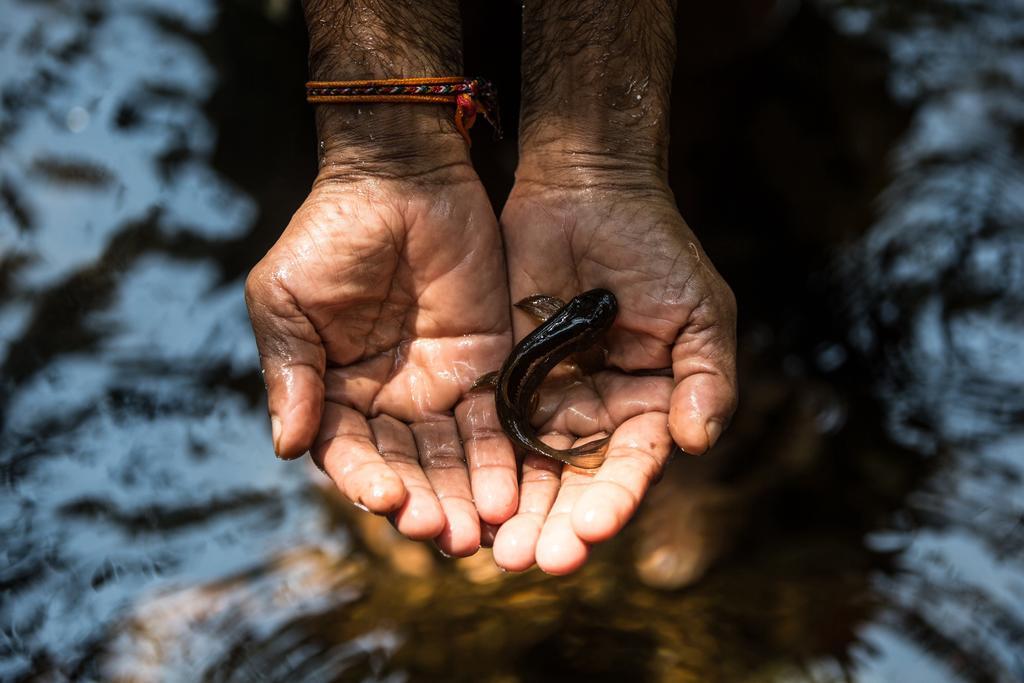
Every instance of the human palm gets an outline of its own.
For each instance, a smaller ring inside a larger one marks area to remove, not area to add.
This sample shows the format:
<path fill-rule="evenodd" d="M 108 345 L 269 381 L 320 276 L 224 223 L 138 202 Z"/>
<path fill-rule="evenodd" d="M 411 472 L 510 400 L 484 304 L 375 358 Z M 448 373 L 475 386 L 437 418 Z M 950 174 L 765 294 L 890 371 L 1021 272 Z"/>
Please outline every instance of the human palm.
<path fill-rule="evenodd" d="M 565 371 L 543 391 L 533 422 L 551 445 L 564 449 L 602 432 L 611 435 L 606 461 L 594 475 L 531 456 L 524 461 L 518 513 L 502 526 L 494 541 L 495 560 L 508 569 L 524 569 L 535 562 L 551 573 L 571 572 L 586 560 L 588 545 L 615 535 L 632 515 L 651 483 L 658 477 L 675 444 L 690 453 L 702 453 L 712 446 L 736 406 L 735 305 L 732 295 L 676 209 L 668 191 L 639 195 L 622 191 L 577 190 L 520 183 L 513 192 L 502 215 L 512 301 L 540 293 L 567 299 L 594 286 L 609 289 L 618 297 L 619 313 L 607 338 L 605 358 L 592 373 Z M 523 337 L 535 323 L 524 314 L 514 319 L 516 339 Z"/>
<path fill-rule="evenodd" d="M 499 524 L 515 510 L 515 478 L 506 465 L 513 456 L 494 416 L 493 398 L 468 389 L 479 376 L 498 367 L 509 350 L 511 340 L 503 255 L 495 217 L 476 175 L 456 181 L 425 185 L 393 180 L 318 183 L 275 245 L 251 272 L 245 290 L 267 384 L 276 450 L 281 457 L 295 457 L 308 450 L 348 499 L 374 512 L 390 514 L 398 530 L 413 539 L 435 538 L 443 551 L 460 556 L 475 552 L 480 543 L 480 519 Z"/>

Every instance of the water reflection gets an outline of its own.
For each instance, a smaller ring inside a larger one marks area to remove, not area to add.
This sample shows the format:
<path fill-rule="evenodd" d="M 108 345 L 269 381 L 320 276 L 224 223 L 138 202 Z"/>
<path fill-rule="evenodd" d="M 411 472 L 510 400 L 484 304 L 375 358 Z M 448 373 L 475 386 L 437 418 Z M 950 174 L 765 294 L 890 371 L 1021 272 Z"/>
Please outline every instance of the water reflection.
<path fill-rule="evenodd" d="M 908 670 L 900 641 L 908 640 L 945 666 L 943 679 L 954 673 L 968 680 L 1020 680 L 1024 675 L 1023 555 L 1024 499 L 1020 487 L 1024 468 L 1024 288 L 1024 172 L 1019 145 L 1024 124 L 1024 55 L 1019 44 L 1024 31 L 1024 12 L 1018 2 L 964 4 L 944 2 L 897 8 L 882 4 L 838 9 L 837 24 L 849 32 L 867 34 L 884 46 L 892 62 L 888 83 L 894 99 L 914 111 L 907 131 L 890 155 L 894 175 L 880 198 L 876 223 L 850 255 L 849 292 L 854 324 L 853 339 L 862 353 L 884 360 L 879 383 L 891 436 L 939 461 L 936 475 L 910 498 L 902 527 L 868 539 L 875 546 L 902 547 L 899 578 L 880 582 L 891 603 L 881 624 L 869 637 L 879 647 L 867 669 L 893 673 Z"/>
<path fill-rule="evenodd" d="M 3 478 L 7 491 L 0 501 L 4 555 L 0 679 L 47 671 L 69 673 L 104 639 L 103 630 L 130 602 L 167 586 L 202 583 L 249 566 L 269 550 L 312 536 L 343 544 L 344 535 L 324 536 L 316 510 L 304 493 L 310 481 L 299 468 L 284 468 L 266 457 L 265 417 L 236 385 L 251 374 L 255 362 L 238 281 L 224 283 L 216 247 L 249 231 L 256 204 L 208 164 L 216 134 L 202 108 L 214 84 L 214 71 L 198 45 L 168 25 L 203 33 L 212 27 L 216 8 L 205 2 L 132 3 L 5 3 L 1 61 L 4 110 L 0 158 L 6 210 L 3 215 L 4 292 L 0 321 L 3 332 Z"/>
<path fill-rule="evenodd" d="M 634 525 L 571 579 L 501 574 L 486 554 L 451 562 L 341 503 L 312 468 L 271 458 L 253 345 L 242 303 L 241 279 L 301 197 L 313 167 L 308 112 L 293 91 L 304 75 L 298 13 L 278 3 L 149 0 L 38 3 L 8 0 L 0 33 L 0 346 L 0 467 L 6 494 L 0 498 L 0 678 L 346 679 L 657 680 L 1021 680 L 1024 676 L 1023 494 L 1024 167 L 1020 158 L 1024 17 L 1015 3 L 832 3 L 784 8 L 751 38 L 744 25 L 721 39 L 719 52 L 683 54 L 685 74 L 712 73 L 715 82 L 677 124 L 674 186 L 745 305 L 742 347 L 744 407 L 715 457 L 676 461 Z M 841 278 L 803 275 L 828 254 L 840 263 Z"/>

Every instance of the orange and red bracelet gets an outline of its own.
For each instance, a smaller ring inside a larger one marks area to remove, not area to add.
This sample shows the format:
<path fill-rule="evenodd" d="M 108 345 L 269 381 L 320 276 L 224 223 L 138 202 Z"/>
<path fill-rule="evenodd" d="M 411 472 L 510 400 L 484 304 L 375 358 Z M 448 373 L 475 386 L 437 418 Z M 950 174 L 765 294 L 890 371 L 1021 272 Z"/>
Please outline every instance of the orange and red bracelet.
<path fill-rule="evenodd" d="M 344 81 L 311 81 L 306 84 L 307 102 L 317 104 L 374 103 L 400 102 L 405 103 L 452 104 L 455 108 L 454 122 L 457 128 L 469 145 L 470 141 L 468 130 L 474 125 L 478 113 L 483 115 L 495 130 L 497 135 L 501 135 L 496 93 L 490 82 L 479 78 L 447 77 L 429 78 L 414 78 Z"/>

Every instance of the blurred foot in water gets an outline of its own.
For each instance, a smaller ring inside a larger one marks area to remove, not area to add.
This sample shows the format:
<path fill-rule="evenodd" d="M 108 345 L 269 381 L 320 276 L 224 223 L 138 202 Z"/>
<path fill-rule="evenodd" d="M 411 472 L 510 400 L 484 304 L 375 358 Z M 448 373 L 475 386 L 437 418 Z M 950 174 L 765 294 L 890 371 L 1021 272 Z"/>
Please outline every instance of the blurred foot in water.
<path fill-rule="evenodd" d="M 834 430 L 843 411 L 831 387 L 810 378 L 792 378 L 771 369 L 777 365 L 768 359 L 749 357 L 742 359 L 746 402 L 712 457 L 676 458 L 666 469 L 663 479 L 651 492 L 635 523 L 634 566 L 640 580 L 652 587 L 672 591 L 695 583 L 739 546 L 740 540 L 761 522 L 758 508 L 770 503 L 786 483 L 809 470 L 824 455 L 826 444 L 824 435 Z"/>
<path fill-rule="evenodd" d="M 635 568 L 640 580 L 650 587 L 668 590 L 681 588 L 699 581 L 714 563 L 727 553 L 742 525 L 735 509 L 742 504 L 742 497 L 736 492 L 712 483 L 686 482 L 687 468 L 670 466 L 663 481 L 651 491 L 647 505 L 637 520 L 638 538 L 635 548 Z"/>

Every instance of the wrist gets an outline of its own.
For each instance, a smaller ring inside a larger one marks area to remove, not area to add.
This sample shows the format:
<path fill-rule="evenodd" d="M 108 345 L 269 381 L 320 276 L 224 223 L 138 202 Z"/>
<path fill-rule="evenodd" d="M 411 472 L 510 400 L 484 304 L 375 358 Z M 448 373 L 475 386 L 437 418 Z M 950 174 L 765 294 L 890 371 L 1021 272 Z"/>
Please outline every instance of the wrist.
<path fill-rule="evenodd" d="M 432 180 L 441 180 L 473 174 L 469 153 L 464 140 L 454 126 L 451 107 L 433 104 L 405 103 L 383 103 L 379 104 L 316 104 L 316 115 L 319 146 L 318 178 L 337 180 L 380 177 Z"/>
<path fill-rule="evenodd" d="M 343 81 L 460 75 L 462 62 L 459 13 L 456 0 L 425 0 L 421 2 L 384 5 L 363 0 L 335 0 L 328 2 L 310 0 L 304 3 L 310 42 L 308 78 L 312 81 Z M 438 103 L 340 103 L 315 105 L 319 147 L 319 179 L 400 178 L 432 178 L 470 171 L 468 150 L 453 121 L 453 108 Z"/>
<path fill-rule="evenodd" d="M 593 75 L 579 75 L 580 83 L 565 84 L 566 74 L 556 74 L 544 95 L 534 92 L 534 88 L 525 88 L 520 129 L 520 156 L 539 156 L 571 159 L 571 155 L 582 155 L 581 163 L 595 163 L 600 167 L 616 162 L 629 169 L 667 172 L 670 110 L 668 88 L 648 83 L 643 87 L 629 85 L 623 86 L 618 82 L 630 79 L 627 74 L 606 75 L 607 83 L 586 85 Z"/>
<path fill-rule="evenodd" d="M 520 174 L 523 179 L 569 184 L 626 186 L 665 185 L 667 164 L 669 93 L 675 51 L 674 0 L 638 0 L 628 3 L 599 2 L 595 0 L 530 0 L 523 3 L 523 39 Z"/>
<path fill-rule="evenodd" d="M 658 146 L 603 144 L 591 136 L 552 133 L 551 137 L 533 138 L 522 145 L 516 175 L 516 188 L 544 187 L 585 190 L 598 189 L 657 195 L 670 194 L 667 173 L 667 150 Z"/>

